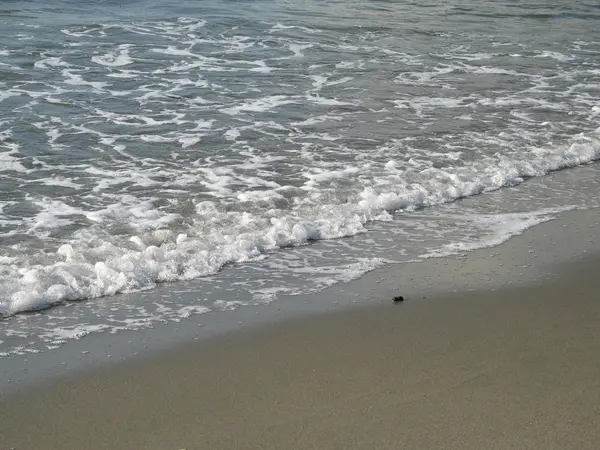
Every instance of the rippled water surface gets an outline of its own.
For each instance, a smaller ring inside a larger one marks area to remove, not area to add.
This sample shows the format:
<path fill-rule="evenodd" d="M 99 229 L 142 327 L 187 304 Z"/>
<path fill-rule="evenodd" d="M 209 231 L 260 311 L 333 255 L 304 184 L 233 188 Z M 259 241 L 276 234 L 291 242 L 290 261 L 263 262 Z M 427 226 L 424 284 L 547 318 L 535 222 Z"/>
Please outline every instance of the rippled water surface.
<path fill-rule="evenodd" d="M 596 206 L 597 173 L 593 166 L 572 169 L 565 176 L 544 176 L 550 172 L 589 163 L 600 157 L 598 120 L 600 113 L 600 7 L 592 3 L 484 1 L 417 2 L 347 1 L 276 1 L 136 2 L 4 2 L 0 11 L 0 312 L 7 355 L 39 340 L 49 346 L 93 331 L 130 329 L 160 320 L 178 320 L 190 314 L 272 301 L 281 293 L 311 292 L 354 277 L 387 262 L 411 260 L 496 244 L 564 209 Z M 118 293 L 152 289 L 157 282 L 200 280 L 206 295 L 195 304 L 149 300 L 133 303 L 98 299 Z M 14 314 L 87 298 L 59 318 L 50 310 L 25 320 Z M 483 193 L 467 202 L 453 201 Z M 239 262 L 223 274 L 222 267 Z"/>

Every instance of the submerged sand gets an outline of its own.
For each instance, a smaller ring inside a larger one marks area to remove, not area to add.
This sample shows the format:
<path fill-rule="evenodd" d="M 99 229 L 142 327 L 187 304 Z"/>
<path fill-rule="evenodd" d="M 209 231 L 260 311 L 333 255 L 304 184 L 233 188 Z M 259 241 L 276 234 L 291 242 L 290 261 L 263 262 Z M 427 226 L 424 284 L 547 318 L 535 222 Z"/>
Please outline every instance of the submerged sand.
<path fill-rule="evenodd" d="M 437 294 L 399 303 L 381 302 L 355 309 L 320 315 L 234 333 L 209 342 L 181 347 L 165 354 L 76 377 L 39 390 L 7 397 L 0 404 L 0 448 L 26 449 L 296 449 L 598 449 L 600 435 L 600 256 L 596 254 L 557 266 L 555 280 L 542 280 L 520 287 Z"/>

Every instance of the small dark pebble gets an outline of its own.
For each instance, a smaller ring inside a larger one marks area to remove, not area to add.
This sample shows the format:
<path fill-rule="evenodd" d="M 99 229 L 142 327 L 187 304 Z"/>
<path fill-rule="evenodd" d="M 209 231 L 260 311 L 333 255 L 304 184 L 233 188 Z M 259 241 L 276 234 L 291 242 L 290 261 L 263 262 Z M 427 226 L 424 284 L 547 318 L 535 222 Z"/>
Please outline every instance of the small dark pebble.
<path fill-rule="evenodd" d="M 404 297 L 402 296 L 395 296 L 393 299 L 394 302 L 400 302 L 404 301 Z"/>

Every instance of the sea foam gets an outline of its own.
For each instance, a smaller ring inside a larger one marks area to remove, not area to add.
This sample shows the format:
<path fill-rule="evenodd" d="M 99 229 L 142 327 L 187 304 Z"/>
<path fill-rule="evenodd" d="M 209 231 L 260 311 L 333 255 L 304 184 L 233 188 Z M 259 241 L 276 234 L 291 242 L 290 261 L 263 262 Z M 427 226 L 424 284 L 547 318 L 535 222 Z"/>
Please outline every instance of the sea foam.
<path fill-rule="evenodd" d="M 76 233 L 52 255 L 45 255 L 47 263 L 23 265 L 0 262 L 0 289 L 3 294 L 0 304 L 0 314 L 7 316 L 23 311 L 43 309 L 62 302 L 147 289 L 161 282 L 192 279 L 216 273 L 227 263 L 246 262 L 281 248 L 304 245 L 313 240 L 341 238 L 364 232 L 367 223 L 376 220 L 390 220 L 390 212 L 415 210 L 521 183 L 525 178 L 543 175 L 551 171 L 586 163 L 600 158 L 600 142 L 595 138 L 580 136 L 571 144 L 549 148 L 535 148 L 518 161 L 499 156 L 452 168 L 427 168 L 411 175 L 412 180 L 391 185 L 386 183 L 382 189 L 368 186 L 344 203 L 323 203 L 309 193 L 319 190 L 320 185 L 341 178 L 357 176 L 361 171 L 356 168 L 309 175 L 303 188 L 310 195 L 296 198 L 296 205 L 291 209 L 262 209 L 260 215 L 243 211 L 227 211 L 211 200 L 197 203 L 195 219 L 187 225 L 183 234 L 165 228 L 173 225 L 181 216 L 163 213 L 133 199 L 131 205 L 113 206 L 104 211 L 88 213 L 90 220 L 101 223 L 116 217 L 132 221 L 142 230 L 151 227 L 159 228 L 152 232 L 131 235 L 128 239 L 118 236 L 106 236 L 85 230 Z M 54 226 L 64 226 L 70 214 L 78 213 L 62 206 L 57 209 L 53 202 L 44 217 L 40 217 L 33 227 L 50 226 L 52 210 L 57 218 Z M 238 194 L 239 201 L 255 203 L 268 202 L 272 196 L 281 197 L 277 188 L 269 195 L 267 190 L 263 195 Z M 386 163 L 384 170 L 393 174 L 402 170 L 392 163 Z"/>

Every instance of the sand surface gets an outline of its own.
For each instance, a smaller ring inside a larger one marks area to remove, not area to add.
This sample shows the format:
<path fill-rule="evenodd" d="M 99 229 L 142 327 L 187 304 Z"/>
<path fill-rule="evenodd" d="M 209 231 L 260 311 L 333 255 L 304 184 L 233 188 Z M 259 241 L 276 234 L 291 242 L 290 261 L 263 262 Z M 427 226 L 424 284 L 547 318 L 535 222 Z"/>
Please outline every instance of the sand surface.
<path fill-rule="evenodd" d="M 249 332 L 237 333 L 211 344 L 185 348 L 165 356 L 60 383 L 45 391 L 10 398 L 0 406 L 1 448 L 30 449 L 308 449 L 489 448 L 597 449 L 600 439 L 600 308 L 597 260 L 580 264 L 562 283 L 486 293 L 461 294 L 320 316 Z"/>
<path fill-rule="evenodd" d="M 96 371 L 3 399 L 0 403 L 0 449 L 33 450 L 56 449 L 400 449 L 598 449 L 600 437 L 600 253 L 578 253 L 552 268 L 551 275 L 524 286 L 428 295 L 396 304 L 386 301 L 227 334 L 209 342 L 179 346 L 168 352 Z M 538 256 L 547 250 L 542 243 L 566 242 L 573 253 L 584 237 L 593 241 L 595 213 L 587 213 L 587 223 L 578 216 L 534 229 L 498 248 L 486 251 L 493 256 L 484 261 L 485 251 L 472 253 L 441 273 L 445 263 L 435 262 L 443 279 L 472 271 L 486 275 L 499 269 L 489 261 L 516 259 L 510 269 L 522 266 L 532 244 Z M 389 297 L 389 281 L 367 287 L 374 297 Z"/>

